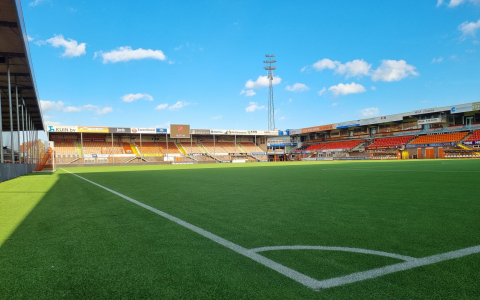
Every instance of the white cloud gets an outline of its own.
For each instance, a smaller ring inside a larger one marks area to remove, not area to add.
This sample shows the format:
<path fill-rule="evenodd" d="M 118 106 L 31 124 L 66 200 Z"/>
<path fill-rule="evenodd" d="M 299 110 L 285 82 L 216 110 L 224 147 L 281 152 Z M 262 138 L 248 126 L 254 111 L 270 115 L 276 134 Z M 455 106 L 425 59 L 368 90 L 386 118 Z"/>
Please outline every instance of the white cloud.
<path fill-rule="evenodd" d="M 337 65 L 341 63 L 338 61 L 333 61 L 329 59 L 325 58 L 323 59 L 318 61 L 312 65 L 313 68 L 318 71 L 322 71 L 324 69 L 336 69 Z"/>
<path fill-rule="evenodd" d="M 462 37 L 464 38 L 468 36 L 476 37 L 476 32 L 480 27 L 480 19 L 476 22 L 467 22 L 467 21 L 460 24 L 458 28 L 462 33 Z"/>
<path fill-rule="evenodd" d="M 97 109 L 96 114 L 100 114 L 99 115 L 108 113 L 113 111 L 112 107 L 105 107 L 101 109 Z"/>
<path fill-rule="evenodd" d="M 155 107 L 155 110 L 162 110 L 167 108 L 168 106 L 168 105 L 166 102 L 165 104 L 161 104 Z"/>
<path fill-rule="evenodd" d="M 169 107 L 169 110 L 176 110 L 181 108 L 190 104 L 191 103 L 189 103 L 182 101 L 177 101 L 177 102 Z"/>
<path fill-rule="evenodd" d="M 64 57 L 77 57 L 86 54 L 86 43 L 80 43 L 80 44 L 76 41 L 72 39 L 65 40 L 64 35 L 53 35 L 55 36 L 45 41 L 37 41 L 37 45 L 49 44 L 56 48 L 60 47 L 64 47 L 64 53 L 61 55 Z"/>
<path fill-rule="evenodd" d="M 361 85 L 353 82 L 349 84 L 345 84 L 341 83 L 335 86 L 332 86 L 328 89 L 333 95 L 335 97 L 341 96 L 349 94 L 360 93 L 364 92 L 367 90 Z"/>
<path fill-rule="evenodd" d="M 119 47 L 113 50 L 108 52 L 104 52 L 100 51 L 95 53 L 94 58 L 101 55 L 104 64 L 109 63 L 114 63 L 128 61 L 132 60 L 151 59 L 162 60 L 160 61 L 166 60 L 166 56 L 164 55 L 163 51 L 159 50 L 145 49 L 140 48 L 133 50 L 129 45 L 124 47 Z"/>
<path fill-rule="evenodd" d="M 419 74 L 414 66 L 408 64 L 403 60 L 395 61 L 397 60 L 382 60 L 381 65 L 377 69 L 373 71 L 372 80 L 376 81 L 380 80 L 381 81 L 388 81 L 386 82 L 398 81 L 409 76 L 418 76 Z"/>
<path fill-rule="evenodd" d="M 333 103 L 332 102 L 331 107 L 334 107 L 338 105 L 338 103 Z"/>
<path fill-rule="evenodd" d="M 327 91 L 326 87 L 323 87 L 319 92 L 318 90 L 318 95 L 321 96 Z"/>
<path fill-rule="evenodd" d="M 357 59 L 350 62 L 344 63 L 346 64 L 337 63 L 337 67 L 335 71 L 336 73 L 341 74 L 346 74 L 346 78 L 360 76 L 369 74 L 371 68 L 371 64 L 369 64 L 362 59 L 363 60 L 359 60 Z"/>
<path fill-rule="evenodd" d="M 121 97 L 121 98 L 123 101 L 124 102 L 132 102 L 140 99 L 144 99 L 149 101 L 153 101 L 154 100 L 152 96 L 148 94 L 138 93 L 136 94 L 127 94 Z"/>
<path fill-rule="evenodd" d="M 290 97 L 289 102 L 292 102 L 292 99 Z"/>
<path fill-rule="evenodd" d="M 376 90 L 377 88 L 375 86 L 371 86 L 371 90 Z"/>
<path fill-rule="evenodd" d="M 243 90 L 239 93 L 241 94 L 245 94 L 245 96 L 250 97 L 256 95 L 256 93 L 252 90 L 246 90 L 248 91 Z"/>
<path fill-rule="evenodd" d="M 309 87 L 302 83 L 295 83 L 293 86 L 287 85 L 285 89 L 289 91 L 297 92 L 301 92 L 309 90 Z"/>
<path fill-rule="evenodd" d="M 245 86 L 246 89 L 257 89 L 263 87 L 269 86 L 269 80 L 267 76 L 259 76 L 257 80 L 255 82 L 249 79 L 246 83 Z M 280 83 L 282 79 L 280 77 L 276 77 L 274 76 L 272 84 L 275 85 Z"/>
<path fill-rule="evenodd" d="M 280 117 L 276 120 L 282 121 L 280 120 L 284 120 L 287 118 L 283 116 L 281 117 Z"/>
<path fill-rule="evenodd" d="M 34 40 L 34 38 L 27 35 L 27 40 L 30 42 Z"/>
<path fill-rule="evenodd" d="M 450 7 L 450 8 L 458 6 L 464 3 L 469 2 L 473 4 L 480 4 L 480 0 L 450 0 L 448 7 Z M 442 5 L 444 1 L 442 0 L 437 0 L 437 4 L 436 6 L 438 7 Z"/>
<path fill-rule="evenodd" d="M 29 6 L 35 6 L 42 2 L 44 0 L 36 0 L 34 1 L 29 3 Z"/>
<path fill-rule="evenodd" d="M 218 116 L 212 117 L 212 120 L 218 120 L 222 118 L 222 116 L 220 115 Z"/>
<path fill-rule="evenodd" d="M 473 44 L 479 44 L 480 42 L 476 40 L 475 41 L 474 39 Z"/>
<path fill-rule="evenodd" d="M 99 115 L 108 113 L 113 111 L 112 107 L 107 107 L 101 108 L 97 106 L 89 104 L 81 106 L 70 106 L 63 108 L 62 112 L 69 113 L 69 112 L 73 112 L 90 111 L 95 111 L 95 113 Z"/>
<path fill-rule="evenodd" d="M 453 55 L 449 57 L 453 60 L 457 60 L 458 59 L 457 55 Z"/>
<path fill-rule="evenodd" d="M 258 103 L 254 102 L 249 102 L 249 106 L 247 107 L 246 108 L 246 112 L 254 112 L 255 110 L 259 110 L 266 109 L 266 107 L 264 106 L 258 106 Z"/>
<path fill-rule="evenodd" d="M 40 100 L 40 103 L 43 114 L 44 113 L 51 111 L 59 111 L 59 112 L 63 110 L 63 105 L 65 104 L 61 101 L 56 102 L 54 101 Z"/>
<path fill-rule="evenodd" d="M 440 58 L 433 58 L 431 62 L 432 63 L 439 63 L 443 61 L 443 57 L 438 57 Z"/>
<path fill-rule="evenodd" d="M 379 108 L 375 107 L 370 107 L 372 108 L 367 108 L 360 110 L 360 112 L 361 116 L 365 117 L 369 117 L 378 116 L 380 112 Z"/>
<path fill-rule="evenodd" d="M 301 68 L 300 72 L 303 72 L 307 70 L 308 66 L 305 66 Z"/>
<path fill-rule="evenodd" d="M 335 73 L 343 75 L 347 78 L 352 77 L 371 76 L 374 81 L 380 80 L 383 81 L 397 81 L 402 79 L 411 75 L 417 76 L 418 74 L 415 69 L 416 69 L 413 65 L 409 65 L 403 60 L 395 61 L 397 60 L 383 60 L 380 66 L 375 70 L 371 70 L 372 65 L 363 60 L 356 59 L 352 61 L 343 64 L 339 61 L 334 61 L 326 58 L 313 63 L 312 67 L 318 71 L 326 69 L 333 69 Z"/>
<path fill-rule="evenodd" d="M 81 106 L 79 107 L 71 106 L 67 106 L 69 107 L 64 108 L 63 112 L 79 112 L 85 109 L 85 108 Z"/>

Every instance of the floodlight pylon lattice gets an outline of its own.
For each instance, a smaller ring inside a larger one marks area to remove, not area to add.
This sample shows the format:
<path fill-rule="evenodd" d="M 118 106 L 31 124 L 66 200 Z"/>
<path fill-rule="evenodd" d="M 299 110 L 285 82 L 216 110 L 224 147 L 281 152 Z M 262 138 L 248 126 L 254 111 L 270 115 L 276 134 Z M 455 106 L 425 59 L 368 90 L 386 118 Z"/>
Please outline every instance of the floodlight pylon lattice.
<path fill-rule="evenodd" d="M 275 129 L 275 115 L 274 106 L 273 85 L 273 72 L 276 68 L 276 66 L 272 66 L 272 64 L 276 63 L 276 60 L 272 60 L 275 56 L 275 54 L 268 54 L 264 56 L 267 57 L 267 60 L 263 62 L 268 65 L 263 68 L 268 71 L 267 72 L 267 77 L 269 81 L 268 107 L 268 130 L 271 130 L 270 131 Z"/>

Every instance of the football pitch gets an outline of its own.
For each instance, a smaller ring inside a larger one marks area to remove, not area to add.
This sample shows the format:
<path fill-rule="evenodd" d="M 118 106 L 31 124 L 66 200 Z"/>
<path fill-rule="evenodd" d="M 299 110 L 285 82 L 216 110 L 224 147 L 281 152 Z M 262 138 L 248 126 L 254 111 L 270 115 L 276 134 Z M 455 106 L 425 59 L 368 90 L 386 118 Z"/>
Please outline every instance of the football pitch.
<path fill-rule="evenodd" d="M 59 169 L 54 173 L 29 174 L 0 184 L 0 299 L 55 299 L 59 298 L 104 299 L 136 298 L 159 299 L 478 299 L 480 292 L 480 160 L 422 160 L 418 161 L 303 162 L 237 164 L 159 165 L 118 167 L 75 167 Z"/>

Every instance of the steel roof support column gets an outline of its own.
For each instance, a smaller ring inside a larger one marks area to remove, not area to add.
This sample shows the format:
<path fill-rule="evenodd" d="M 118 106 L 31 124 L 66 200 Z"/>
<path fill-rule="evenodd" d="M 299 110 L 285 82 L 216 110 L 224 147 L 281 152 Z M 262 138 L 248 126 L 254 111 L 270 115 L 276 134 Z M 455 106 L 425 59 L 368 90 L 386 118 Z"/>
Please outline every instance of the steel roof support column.
<path fill-rule="evenodd" d="M 13 147 L 14 143 L 13 138 L 13 121 L 12 104 L 11 85 L 10 69 L 9 58 L 10 57 L 6 57 L 7 71 L 7 76 L 8 86 L 7 84 L 9 95 L 9 107 L 10 123 L 11 143 L 11 163 L 14 164 L 14 152 Z"/>
<path fill-rule="evenodd" d="M 1 100 L 1 96 L 2 92 L 0 88 L 0 163 L 4 163 L 3 146 L 3 122 L 2 117 Z"/>
<path fill-rule="evenodd" d="M 24 110 L 25 103 L 22 97 L 21 115 L 22 117 L 22 130 L 23 140 L 22 138 L 23 144 L 23 150 L 22 152 L 23 160 L 24 165 L 26 162 L 25 147 L 26 149 L 27 145 L 25 141 L 25 127 Z"/>
<path fill-rule="evenodd" d="M 15 86 L 16 102 L 16 106 L 17 122 L 17 126 L 18 152 L 18 157 L 19 163 L 21 163 L 20 146 L 20 127 L 19 112 L 18 93 L 18 87 L 17 80 L 17 76 L 15 76 Z"/>

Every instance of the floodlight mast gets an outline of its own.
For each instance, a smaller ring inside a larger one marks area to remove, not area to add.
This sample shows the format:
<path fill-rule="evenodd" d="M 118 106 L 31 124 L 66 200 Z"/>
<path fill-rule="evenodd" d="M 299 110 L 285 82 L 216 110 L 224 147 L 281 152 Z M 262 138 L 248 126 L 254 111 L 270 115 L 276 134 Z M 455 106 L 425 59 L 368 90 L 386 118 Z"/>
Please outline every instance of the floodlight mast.
<path fill-rule="evenodd" d="M 268 106 L 268 130 L 271 131 L 275 129 L 274 103 L 273 92 L 273 72 L 276 68 L 276 66 L 272 66 L 272 64 L 276 63 L 276 60 L 272 60 L 275 56 L 275 54 L 268 54 L 264 56 L 269 60 L 264 61 L 264 63 L 268 65 L 263 68 L 268 71 L 267 72 L 267 77 L 269 81 L 269 85 Z"/>

